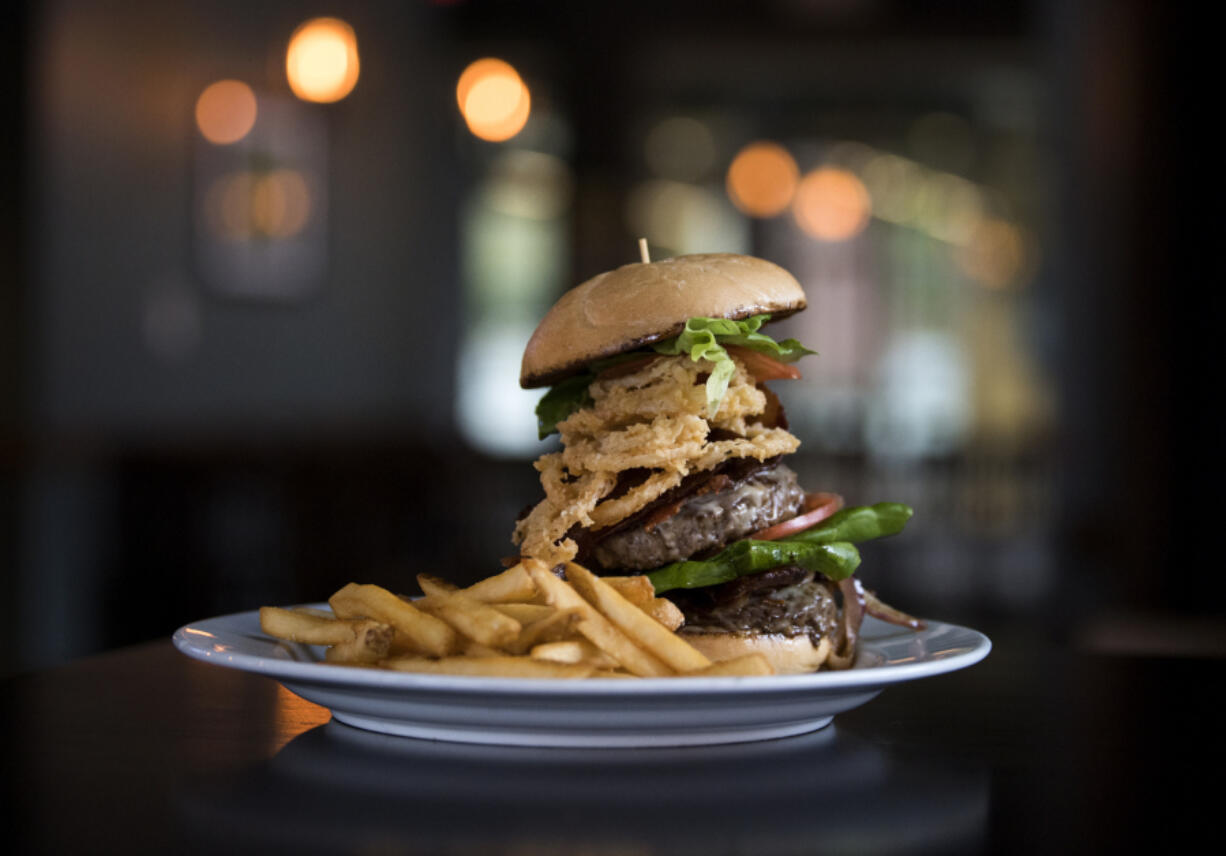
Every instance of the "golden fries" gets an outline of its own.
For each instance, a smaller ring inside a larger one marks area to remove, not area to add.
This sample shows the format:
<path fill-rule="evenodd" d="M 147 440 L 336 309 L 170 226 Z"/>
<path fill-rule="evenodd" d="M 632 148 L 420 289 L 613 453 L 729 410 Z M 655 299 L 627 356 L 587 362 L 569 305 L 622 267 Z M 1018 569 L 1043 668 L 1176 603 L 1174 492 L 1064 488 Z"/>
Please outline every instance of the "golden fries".
<path fill-rule="evenodd" d="M 680 629 L 685 623 L 684 615 L 679 607 L 667 598 L 656 597 L 643 610 L 662 625 L 673 631 Z"/>
<path fill-rule="evenodd" d="M 626 599 L 640 608 L 645 610 L 655 598 L 654 588 L 650 580 L 644 575 L 634 576 L 614 576 L 602 577 L 605 583 L 614 589 Z"/>
<path fill-rule="evenodd" d="M 518 621 L 525 626 L 556 615 L 557 611 L 553 608 L 544 604 L 538 604 L 513 602 L 511 603 L 494 603 L 490 604 L 493 608 Z"/>
<path fill-rule="evenodd" d="M 695 671 L 710 666 L 711 661 L 679 636 L 657 622 L 625 598 L 613 587 L 586 569 L 572 562 L 566 564 L 566 575 L 574 589 L 603 614 L 627 636 L 645 650 L 677 672 Z"/>
<path fill-rule="evenodd" d="M 422 611 L 388 591 L 377 586 L 350 583 L 332 596 L 328 603 L 339 618 L 374 618 L 393 626 L 396 632 L 394 644 L 410 650 L 416 649 L 434 656 L 447 656 L 457 647 L 457 635 L 447 623 Z"/>
<path fill-rule="evenodd" d="M 599 670 L 616 670 L 619 664 L 607 654 L 585 639 L 570 639 L 535 645 L 530 652 L 530 656 L 534 659 L 566 663 L 586 663 Z"/>
<path fill-rule="evenodd" d="M 272 637 L 327 647 L 325 662 L 419 673 L 555 679 L 634 677 L 757 675 L 774 673 L 761 654 L 715 663 L 675 632 L 685 620 L 673 602 L 657 596 L 647 577 L 600 577 L 572 562 L 565 566 L 566 580 L 557 576 L 542 562 L 527 558 L 505 571 L 463 588 L 428 574 L 417 576 L 424 596 L 414 601 L 375 585 L 349 583 L 328 599 L 332 614 L 318 610 L 265 607 L 260 610 L 261 629 Z"/>
<path fill-rule="evenodd" d="M 523 563 L 545 598 L 547 603 L 560 609 L 573 609 L 579 612 L 581 619 L 577 627 L 579 632 L 633 674 L 643 677 L 658 677 L 671 675 L 675 672 L 649 652 L 637 646 L 611 622 L 573 588 L 554 575 L 543 563 L 532 559 L 525 559 Z"/>
<path fill-rule="evenodd" d="M 325 658 L 328 662 L 361 665 L 371 665 L 379 662 L 388 656 L 395 630 L 389 625 L 373 620 L 360 620 L 353 623 L 353 638 L 331 646 L 326 653 Z"/>
<path fill-rule="evenodd" d="M 538 596 L 538 589 L 529 576 L 523 563 L 521 562 L 503 572 L 475 583 L 464 590 L 466 594 L 482 602 L 519 603 L 533 602 Z"/>
<path fill-rule="evenodd" d="M 480 644 L 496 648 L 509 644 L 517 638 L 522 628 L 520 622 L 460 591 L 447 593 L 434 592 L 429 596 L 434 599 L 426 609 L 443 620 L 465 637 Z"/>
<path fill-rule="evenodd" d="M 262 607 L 260 611 L 260 621 L 262 630 L 268 635 L 287 640 L 304 644 L 325 645 L 334 645 L 352 641 L 355 636 L 354 622 L 338 620 L 334 617 L 322 617 L 308 613 L 275 607 Z"/>
<path fill-rule="evenodd" d="M 523 653 L 540 644 L 572 638 L 581 617 L 579 611 L 571 609 L 561 610 L 550 608 L 550 614 L 524 627 L 520 636 L 510 648 L 513 653 Z"/>

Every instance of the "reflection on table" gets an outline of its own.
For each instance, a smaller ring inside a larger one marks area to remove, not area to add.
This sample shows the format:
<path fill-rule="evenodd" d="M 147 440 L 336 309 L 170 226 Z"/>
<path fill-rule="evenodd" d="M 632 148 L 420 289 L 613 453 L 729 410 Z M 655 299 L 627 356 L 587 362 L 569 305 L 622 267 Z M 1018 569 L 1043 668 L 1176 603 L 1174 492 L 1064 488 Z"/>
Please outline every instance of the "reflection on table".
<path fill-rule="evenodd" d="M 550 750 L 440 743 L 385 736 L 330 722 L 297 736 L 267 762 L 202 779 L 180 795 L 175 807 L 192 839 L 219 848 L 281 846 L 303 853 L 372 852 L 391 847 L 395 852 L 532 853 L 800 853 L 835 849 L 856 852 L 975 852 L 982 846 L 988 810 L 988 777 L 982 768 L 902 760 L 833 726 L 801 737 L 720 747 L 638 750 Z"/>

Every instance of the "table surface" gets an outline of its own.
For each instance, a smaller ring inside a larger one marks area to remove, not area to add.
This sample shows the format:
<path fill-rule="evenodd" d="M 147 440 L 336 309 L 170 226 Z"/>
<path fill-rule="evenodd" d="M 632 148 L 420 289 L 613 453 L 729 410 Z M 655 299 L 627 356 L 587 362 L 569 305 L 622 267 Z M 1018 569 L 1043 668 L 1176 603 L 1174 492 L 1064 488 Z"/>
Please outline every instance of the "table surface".
<path fill-rule="evenodd" d="M 10 836 L 22 852 L 202 852 L 607 854 L 1100 852 L 1191 841 L 1215 819 L 1205 811 L 1220 790 L 1214 777 L 1224 749 L 1215 697 L 1226 671 L 1220 658 L 1089 655 L 1029 626 L 984 627 L 995 643 L 988 660 L 964 671 L 900 685 L 811 735 L 735 746 L 654 750 L 565 750 L 469 746 L 375 735 L 332 722 L 327 711 L 300 699 L 269 679 L 190 660 L 161 640 L 5 681 L 5 780 Z"/>

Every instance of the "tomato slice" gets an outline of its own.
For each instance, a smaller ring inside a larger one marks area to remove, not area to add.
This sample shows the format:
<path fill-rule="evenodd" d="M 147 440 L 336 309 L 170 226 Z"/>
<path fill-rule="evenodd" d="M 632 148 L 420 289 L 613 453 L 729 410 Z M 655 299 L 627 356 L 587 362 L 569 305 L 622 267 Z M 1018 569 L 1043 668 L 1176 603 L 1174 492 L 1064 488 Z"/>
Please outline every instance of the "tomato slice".
<path fill-rule="evenodd" d="M 771 357 L 743 346 L 733 345 L 726 345 L 725 349 L 740 360 L 758 382 L 781 379 L 799 379 L 803 376 L 794 365 L 784 363 Z"/>
<path fill-rule="evenodd" d="M 840 495 L 829 493 L 808 493 L 805 498 L 803 513 L 789 520 L 779 523 L 748 536 L 750 539 L 767 541 L 776 540 L 805 530 L 830 516 L 843 507 L 843 499 Z"/>

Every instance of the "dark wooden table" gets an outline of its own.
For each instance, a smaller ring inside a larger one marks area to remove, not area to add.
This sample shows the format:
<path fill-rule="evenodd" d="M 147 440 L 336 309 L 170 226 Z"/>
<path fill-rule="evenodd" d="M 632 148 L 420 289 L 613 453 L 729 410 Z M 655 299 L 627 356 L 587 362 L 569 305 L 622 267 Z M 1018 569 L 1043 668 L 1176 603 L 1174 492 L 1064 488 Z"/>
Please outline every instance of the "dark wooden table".
<path fill-rule="evenodd" d="M 7 840 L 24 852 L 63 852 L 652 854 L 1133 852 L 1195 840 L 1200 831 L 1215 828 L 1224 740 L 1216 697 L 1226 675 L 1226 661 L 1217 658 L 1090 655 L 1034 627 L 985 626 L 996 646 L 986 661 L 965 671 L 898 686 L 814 735 L 737 746 L 672 750 L 577 751 L 467 746 L 380 736 L 330 722 L 327 711 L 299 699 L 268 679 L 191 661 L 162 640 L 5 681 Z"/>

